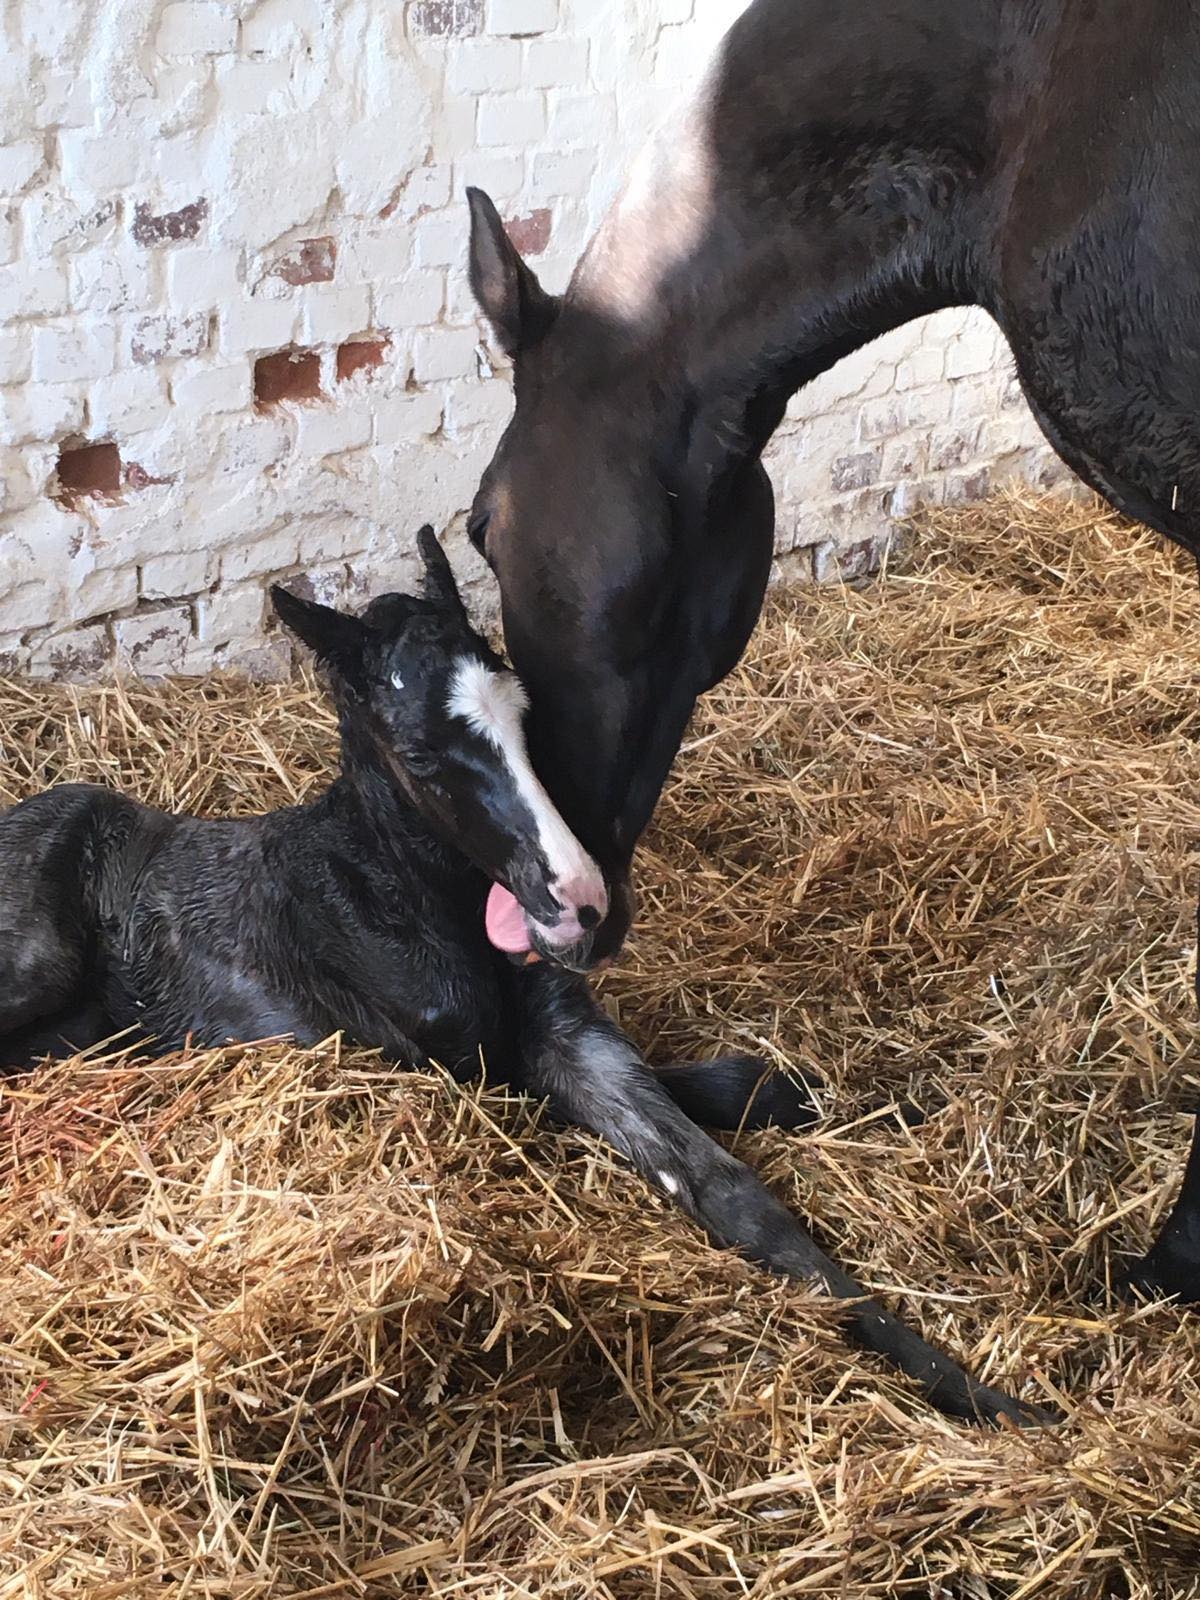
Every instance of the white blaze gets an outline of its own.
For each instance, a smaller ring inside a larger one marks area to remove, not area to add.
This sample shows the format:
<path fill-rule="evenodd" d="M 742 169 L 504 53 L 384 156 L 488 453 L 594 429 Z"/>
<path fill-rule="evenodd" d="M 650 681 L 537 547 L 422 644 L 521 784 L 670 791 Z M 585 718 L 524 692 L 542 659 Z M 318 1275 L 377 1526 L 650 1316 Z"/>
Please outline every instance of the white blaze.
<path fill-rule="evenodd" d="M 463 718 L 474 731 L 487 739 L 502 756 L 520 796 L 534 818 L 539 845 L 548 865 L 552 891 L 566 910 L 572 912 L 588 903 L 602 915 L 607 911 L 607 894 L 600 870 L 561 817 L 533 769 L 528 754 L 522 722 L 528 703 L 523 686 L 513 672 L 496 672 L 475 657 L 461 657 L 454 671 L 446 706 L 451 716 Z"/>

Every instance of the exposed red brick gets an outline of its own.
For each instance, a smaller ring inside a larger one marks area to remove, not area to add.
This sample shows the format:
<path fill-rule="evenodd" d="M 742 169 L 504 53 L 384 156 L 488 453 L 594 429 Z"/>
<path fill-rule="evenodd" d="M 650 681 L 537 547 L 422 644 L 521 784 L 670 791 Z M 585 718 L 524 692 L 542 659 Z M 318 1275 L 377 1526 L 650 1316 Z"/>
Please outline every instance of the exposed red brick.
<path fill-rule="evenodd" d="M 483 0 L 416 0 L 410 10 L 410 19 L 413 30 L 418 33 L 437 37 L 474 35 L 481 31 L 483 20 Z"/>
<path fill-rule="evenodd" d="M 64 445 L 60 450 L 57 463 L 57 498 L 71 506 L 81 498 L 117 494 L 121 487 L 122 475 L 119 448 L 114 442 L 70 446 Z"/>
<path fill-rule="evenodd" d="M 505 222 L 505 230 L 516 249 L 524 256 L 541 254 L 547 247 L 550 240 L 552 218 L 549 208 L 539 208 L 523 217 Z"/>
<path fill-rule="evenodd" d="M 391 341 L 385 336 L 373 339 L 350 341 L 342 344 L 337 350 L 336 365 L 337 378 L 339 382 L 344 381 L 360 370 L 377 368 L 383 364 Z"/>
<path fill-rule="evenodd" d="M 284 400 L 303 402 L 321 399 L 320 358 L 317 351 L 285 349 L 259 358 L 254 365 L 254 392 L 257 409 L 264 410 Z"/>
<path fill-rule="evenodd" d="M 176 211 L 156 214 L 145 201 L 136 205 L 131 230 L 134 241 L 145 246 L 194 239 L 198 234 L 208 213 L 208 201 L 203 197 Z"/>
<path fill-rule="evenodd" d="M 291 286 L 330 281 L 334 278 L 337 250 L 335 239 L 327 236 L 302 241 L 282 255 L 271 270 Z"/>

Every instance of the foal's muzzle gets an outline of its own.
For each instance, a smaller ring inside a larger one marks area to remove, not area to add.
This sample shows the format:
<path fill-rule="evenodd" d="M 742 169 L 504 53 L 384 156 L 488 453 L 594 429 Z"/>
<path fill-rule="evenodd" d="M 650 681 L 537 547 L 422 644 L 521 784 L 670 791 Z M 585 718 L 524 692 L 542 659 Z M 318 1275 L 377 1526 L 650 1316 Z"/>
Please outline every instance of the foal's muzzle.
<path fill-rule="evenodd" d="M 610 964 L 620 952 L 632 920 L 633 894 L 628 877 L 623 875 L 598 895 L 592 886 L 582 905 L 577 905 L 573 913 L 566 913 L 552 929 L 529 920 L 532 945 L 538 954 L 572 971 L 585 973 Z"/>
<path fill-rule="evenodd" d="M 568 879 L 557 879 L 551 886 L 551 894 L 560 911 L 553 923 L 529 916 L 527 920 L 532 946 L 542 956 L 573 971 L 586 972 L 593 964 L 592 951 L 597 931 L 604 925 L 609 909 L 609 893 L 603 877 L 598 868 L 589 862 L 587 869 Z"/>

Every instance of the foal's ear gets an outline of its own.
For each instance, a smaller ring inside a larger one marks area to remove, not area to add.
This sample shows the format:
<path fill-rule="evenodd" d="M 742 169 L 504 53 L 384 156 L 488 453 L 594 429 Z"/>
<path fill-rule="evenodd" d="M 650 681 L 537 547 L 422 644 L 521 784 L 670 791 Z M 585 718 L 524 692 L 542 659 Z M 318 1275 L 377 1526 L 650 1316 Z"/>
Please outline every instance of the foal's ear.
<path fill-rule="evenodd" d="M 467 617 L 450 563 L 430 524 L 425 524 L 417 534 L 418 548 L 425 567 L 423 586 L 423 597 L 443 610 L 456 616 L 469 625 Z"/>
<path fill-rule="evenodd" d="M 544 337 L 557 314 L 558 300 L 544 291 L 533 271 L 527 266 L 506 233 L 500 217 L 490 197 L 479 188 L 467 188 L 471 219 L 469 278 L 476 301 L 490 323 L 503 350 L 510 358 L 530 349 Z"/>
<path fill-rule="evenodd" d="M 361 662 L 365 633 L 364 624 L 357 618 L 320 603 L 304 599 L 277 585 L 272 585 L 270 591 L 272 603 L 276 613 L 285 626 L 314 651 L 318 659 L 346 673 Z"/>

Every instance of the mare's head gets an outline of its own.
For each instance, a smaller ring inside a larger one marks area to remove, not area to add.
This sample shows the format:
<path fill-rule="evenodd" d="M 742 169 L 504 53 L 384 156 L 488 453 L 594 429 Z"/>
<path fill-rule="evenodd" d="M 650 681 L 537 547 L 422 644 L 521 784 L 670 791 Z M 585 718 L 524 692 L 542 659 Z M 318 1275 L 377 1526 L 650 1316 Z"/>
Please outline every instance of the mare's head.
<path fill-rule="evenodd" d="M 686 350 L 689 314 L 685 283 L 669 318 L 655 309 L 639 320 L 576 283 L 562 300 L 545 293 L 508 238 L 490 199 L 471 190 L 471 287 L 514 366 L 516 410 L 478 489 L 470 524 L 471 538 L 498 576 L 507 649 L 530 694 L 529 742 L 535 766 L 564 818 L 605 871 L 611 911 L 592 948 L 597 960 L 618 950 L 631 920 L 630 863 L 638 837 L 649 820 L 697 698 L 735 665 L 758 615 L 770 566 L 773 526 L 771 487 L 749 442 L 747 411 L 756 401 L 707 392 L 694 351 Z"/>
<path fill-rule="evenodd" d="M 272 601 L 281 620 L 314 651 L 327 673 L 341 719 L 344 762 L 350 772 L 360 758 L 389 776 L 427 825 L 492 881 L 486 924 L 494 945 L 515 955 L 532 948 L 563 965 L 583 970 L 590 962 L 594 933 L 608 912 L 604 877 L 555 809 L 529 763 L 523 728 L 526 700 L 521 683 L 471 626 L 446 557 L 430 527 L 417 536 L 426 571 L 421 597 L 390 593 L 373 600 L 361 615 L 352 615 L 272 587 Z"/>

